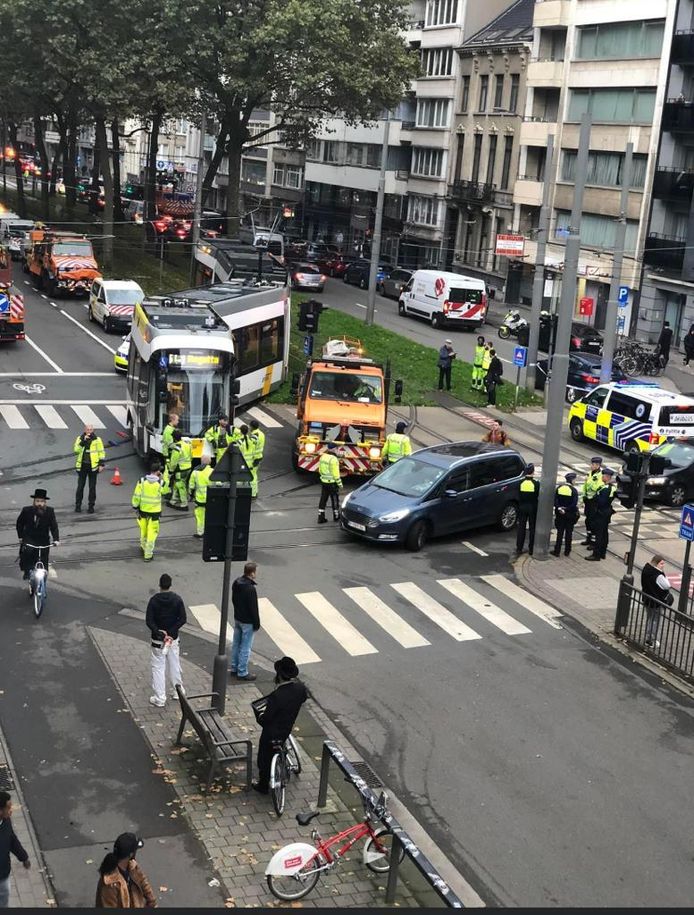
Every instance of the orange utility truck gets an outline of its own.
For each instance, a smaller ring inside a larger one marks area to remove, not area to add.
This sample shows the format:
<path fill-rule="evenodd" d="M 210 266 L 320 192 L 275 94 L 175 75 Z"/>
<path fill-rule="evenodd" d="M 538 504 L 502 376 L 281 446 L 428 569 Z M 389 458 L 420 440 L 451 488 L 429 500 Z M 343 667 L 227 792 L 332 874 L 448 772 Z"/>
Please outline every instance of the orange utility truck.
<path fill-rule="evenodd" d="M 51 297 L 59 295 L 88 295 L 93 280 L 101 276 L 99 268 L 89 239 L 83 235 L 38 226 L 28 234 L 24 271 L 33 275 L 39 287 Z"/>

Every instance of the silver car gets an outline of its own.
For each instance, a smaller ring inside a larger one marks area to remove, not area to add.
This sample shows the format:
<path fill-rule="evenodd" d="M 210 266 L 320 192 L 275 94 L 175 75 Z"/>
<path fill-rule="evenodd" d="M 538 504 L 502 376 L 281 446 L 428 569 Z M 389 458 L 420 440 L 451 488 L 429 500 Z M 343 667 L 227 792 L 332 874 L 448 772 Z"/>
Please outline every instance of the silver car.
<path fill-rule="evenodd" d="M 325 275 L 322 274 L 320 268 L 314 264 L 308 263 L 296 263 L 292 269 L 291 274 L 291 284 L 293 289 L 301 289 L 319 292 L 323 291 L 326 279 Z"/>
<path fill-rule="evenodd" d="M 377 290 L 381 295 L 398 300 L 401 293 L 411 278 L 413 271 L 396 267 L 378 283 Z"/>

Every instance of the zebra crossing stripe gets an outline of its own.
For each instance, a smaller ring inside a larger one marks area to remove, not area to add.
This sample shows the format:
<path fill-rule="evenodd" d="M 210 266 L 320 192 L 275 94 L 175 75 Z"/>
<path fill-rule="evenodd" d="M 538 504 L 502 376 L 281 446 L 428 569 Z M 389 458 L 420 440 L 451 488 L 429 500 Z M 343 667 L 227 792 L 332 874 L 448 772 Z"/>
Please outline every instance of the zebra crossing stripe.
<path fill-rule="evenodd" d="M 204 631 L 217 636 L 219 633 L 221 614 L 216 604 L 203 604 L 201 605 L 190 605 L 189 609 L 203 630 Z M 230 639 L 230 631 L 227 625 L 227 639 Z"/>
<path fill-rule="evenodd" d="M 294 595 L 311 614 L 342 646 L 350 655 L 355 656 L 374 653 L 378 651 L 338 610 L 319 592 L 307 592 Z"/>
<path fill-rule="evenodd" d="M 85 425 L 90 424 L 96 429 L 102 429 L 106 428 L 97 415 L 89 406 L 82 404 L 83 405 L 76 404 L 78 405 L 71 405 L 72 409 Z"/>
<path fill-rule="evenodd" d="M 264 426 L 268 428 L 281 428 L 282 424 L 274 419 L 274 418 L 264 411 L 257 407 L 251 407 L 246 411 L 248 415 L 255 419 Z"/>
<path fill-rule="evenodd" d="M 458 578 L 438 580 L 440 585 L 489 622 L 508 635 L 528 634 L 532 631 L 505 611 L 487 599 Z"/>
<path fill-rule="evenodd" d="M 405 648 L 420 647 L 430 645 L 429 641 L 422 636 L 368 588 L 364 587 L 343 588 L 345 594 L 349 597 L 375 622 Z"/>
<path fill-rule="evenodd" d="M 460 620 L 450 611 L 412 582 L 392 583 L 391 587 L 457 641 L 464 641 L 482 638 L 479 634 Z"/>
<path fill-rule="evenodd" d="M 10 405 L 0 405 L 0 413 L 10 429 L 28 429 L 29 425 L 26 421 L 17 407 Z"/>
<path fill-rule="evenodd" d="M 127 410 L 124 406 L 118 405 L 107 405 L 107 409 L 123 427 L 127 427 Z"/>
<path fill-rule="evenodd" d="M 481 579 L 506 596 L 556 629 L 563 628 L 556 620 L 562 616 L 560 612 L 500 574 L 493 575 L 482 575 Z"/>
<path fill-rule="evenodd" d="M 262 629 L 276 645 L 282 653 L 291 657 L 299 664 L 303 664 L 319 662 L 321 659 L 301 636 L 272 603 L 268 598 L 259 598 L 259 611 Z"/>
<path fill-rule="evenodd" d="M 39 404 L 35 404 L 34 408 L 49 429 L 67 429 L 68 427 L 56 409 L 52 405 Z"/>

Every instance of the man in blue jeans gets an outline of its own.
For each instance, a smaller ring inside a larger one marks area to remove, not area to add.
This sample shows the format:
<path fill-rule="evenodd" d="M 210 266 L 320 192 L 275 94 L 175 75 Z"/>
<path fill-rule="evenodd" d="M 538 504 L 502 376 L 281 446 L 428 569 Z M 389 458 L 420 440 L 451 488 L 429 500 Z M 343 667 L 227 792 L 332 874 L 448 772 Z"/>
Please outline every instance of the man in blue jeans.
<path fill-rule="evenodd" d="M 230 672 L 231 676 L 243 681 L 254 681 L 256 676 L 248 672 L 248 664 L 255 632 L 260 628 L 260 624 L 256 586 L 257 563 L 249 562 L 244 565 L 244 574 L 233 582 L 232 589 L 232 601 L 234 612 L 234 627 L 233 638 L 230 651 Z"/>
<path fill-rule="evenodd" d="M 11 863 L 10 854 L 14 855 L 28 870 L 30 866 L 29 857 L 14 832 L 11 820 L 12 812 L 12 804 L 11 795 L 1 790 L 0 795 L 0 908 L 9 908 L 10 896 L 10 883 Z"/>

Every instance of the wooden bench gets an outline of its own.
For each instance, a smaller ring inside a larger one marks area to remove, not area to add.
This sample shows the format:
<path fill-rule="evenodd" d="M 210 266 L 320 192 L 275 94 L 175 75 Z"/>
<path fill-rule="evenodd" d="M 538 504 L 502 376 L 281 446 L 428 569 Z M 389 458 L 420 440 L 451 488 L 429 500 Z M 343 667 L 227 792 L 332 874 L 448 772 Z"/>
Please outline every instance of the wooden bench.
<path fill-rule="evenodd" d="M 186 697 L 178 684 L 176 690 L 181 708 L 182 716 L 176 743 L 181 744 L 186 723 L 190 724 L 196 732 L 202 743 L 210 762 L 210 767 L 206 784 L 208 790 L 219 765 L 225 765 L 229 763 L 244 761 L 246 765 L 246 785 L 250 789 L 252 776 L 252 743 L 249 739 L 237 740 L 228 732 L 225 721 L 215 707 L 193 708 L 190 700 L 203 699 L 215 699 L 218 693 L 203 694 Z"/>

